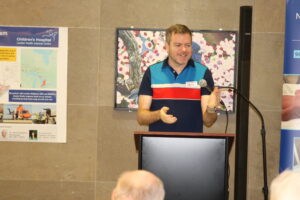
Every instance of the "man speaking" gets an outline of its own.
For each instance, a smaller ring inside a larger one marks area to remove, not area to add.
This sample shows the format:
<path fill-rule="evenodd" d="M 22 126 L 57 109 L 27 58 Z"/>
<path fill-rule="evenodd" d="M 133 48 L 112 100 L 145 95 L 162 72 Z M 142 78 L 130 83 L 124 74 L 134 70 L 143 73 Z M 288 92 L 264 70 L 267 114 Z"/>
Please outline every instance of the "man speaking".
<path fill-rule="evenodd" d="M 137 120 L 140 125 L 149 125 L 149 131 L 182 132 L 203 132 L 203 124 L 208 127 L 212 126 L 217 118 L 216 107 L 220 101 L 220 93 L 219 89 L 214 87 L 213 79 L 211 73 L 208 68 L 192 60 L 192 33 L 190 29 L 184 25 L 177 24 L 170 27 L 166 30 L 166 46 L 168 57 L 163 61 L 150 66 L 146 71 L 142 80 L 139 91 L 139 100 L 137 116 Z M 198 81 L 205 79 L 209 87 L 207 88 L 200 88 Z M 213 91 L 208 90 L 213 87 Z"/>

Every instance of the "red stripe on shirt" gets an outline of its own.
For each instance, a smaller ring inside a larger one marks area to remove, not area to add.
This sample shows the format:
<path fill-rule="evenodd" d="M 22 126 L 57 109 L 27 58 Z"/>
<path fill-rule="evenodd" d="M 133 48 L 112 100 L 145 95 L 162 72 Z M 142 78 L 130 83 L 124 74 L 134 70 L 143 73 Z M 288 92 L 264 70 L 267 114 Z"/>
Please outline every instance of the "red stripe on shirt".
<path fill-rule="evenodd" d="M 201 96 L 201 91 L 200 89 L 186 88 L 153 88 L 153 99 L 181 99 L 196 100 L 200 100 Z"/>

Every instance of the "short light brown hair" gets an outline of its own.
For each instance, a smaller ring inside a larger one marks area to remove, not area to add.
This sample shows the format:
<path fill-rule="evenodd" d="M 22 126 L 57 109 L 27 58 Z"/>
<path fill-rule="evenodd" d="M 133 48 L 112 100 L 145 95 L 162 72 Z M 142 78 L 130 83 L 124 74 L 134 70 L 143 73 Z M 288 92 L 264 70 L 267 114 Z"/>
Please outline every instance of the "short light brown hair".
<path fill-rule="evenodd" d="M 176 34 L 186 34 L 186 33 L 190 35 L 192 38 L 192 33 L 190 29 L 186 26 L 181 24 L 177 24 L 170 26 L 166 31 L 166 41 L 169 45 L 170 43 L 171 37 L 173 33 Z"/>

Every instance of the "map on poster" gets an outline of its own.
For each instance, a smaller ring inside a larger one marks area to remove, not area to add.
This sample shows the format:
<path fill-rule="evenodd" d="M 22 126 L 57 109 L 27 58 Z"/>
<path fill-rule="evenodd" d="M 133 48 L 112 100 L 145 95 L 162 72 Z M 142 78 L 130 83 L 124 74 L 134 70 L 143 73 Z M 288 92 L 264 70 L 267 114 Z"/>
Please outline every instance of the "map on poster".
<path fill-rule="evenodd" d="M 21 73 L 21 88 L 56 88 L 56 77 L 57 69 L 56 71 L 57 65 L 57 54 L 56 50 L 52 50 L 38 49 L 39 50 L 31 49 L 23 49 L 21 53 L 21 64 L 22 68 Z"/>
<path fill-rule="evenodd" d="M 66 143 L 66 111 L 67 77 L 67 40 L 68 28 L 26 27 L 10 27 L 0 26 L 0 141 L 33 142 L 49 142 Z"/>

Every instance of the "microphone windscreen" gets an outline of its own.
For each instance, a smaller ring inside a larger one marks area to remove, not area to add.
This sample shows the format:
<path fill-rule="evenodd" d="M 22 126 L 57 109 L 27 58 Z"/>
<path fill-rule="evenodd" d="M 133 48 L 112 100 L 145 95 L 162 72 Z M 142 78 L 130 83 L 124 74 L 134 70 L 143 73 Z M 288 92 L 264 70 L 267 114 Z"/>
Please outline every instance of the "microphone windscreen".
<path fill-rule="evenodd" d="M 208 82 L 204 79 L 201 79 L 200 81 L 199 79 L 199 83 L 200 87 L 204 87 L 204 88 L 208 86 L 207 83 Z"/>

